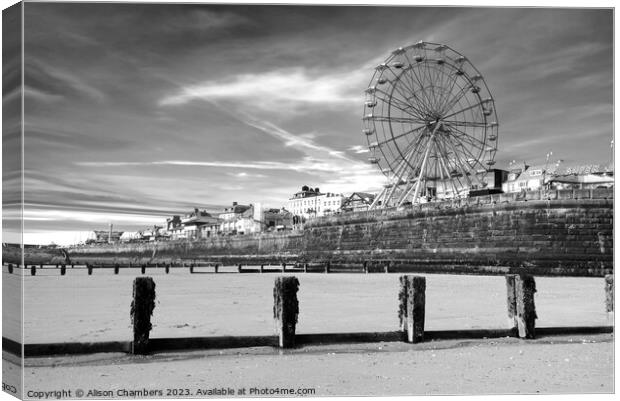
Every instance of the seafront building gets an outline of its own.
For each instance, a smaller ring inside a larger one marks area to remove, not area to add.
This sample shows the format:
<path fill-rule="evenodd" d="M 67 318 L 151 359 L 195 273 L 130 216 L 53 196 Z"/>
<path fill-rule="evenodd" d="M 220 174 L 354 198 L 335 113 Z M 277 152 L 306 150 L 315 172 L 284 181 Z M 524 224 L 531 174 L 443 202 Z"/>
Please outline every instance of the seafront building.
<path fill-rule="evenodd" d="M 614 187 L 614 173 L 612 165 L 586 165 L 571 167 L 560 167 L 560 162 L 530 166 L 523 162 L 509 171 L 506 181 L 502 185 L 502 191 L 505 193 L 510 193 L 526 191 L 533 191 L 543 189 L 583 189 L 606 188 Z"/>
<path fill-rule="evenodd" d="M 341 210 L 341 206 L 345 198 L 342 194 L 328 193 L 321 193 L 319 188 L 311 188 L 307 186 L 303 186 L 300 191 L 294 194 L 287 202 L 287 209 L 295 216 L 304 220 L 310 218 L 323 216 L 337 213 Z"/>
<path fill-rule="evenodd" d="M 160 240 L 173 239 L 193 239 L 206 238 L 218 236 L 252 234 L 268 231 L 292 230 L 293 215 L 285 209 L 264 208 L 260 203 L 244 205 L 233 202 L 231 206 L 225 208 L 221 213 L 212 213 L 196 208 L 191 212 L 182 217 L 177 215 L 167 219 L 166 229 L 168 234 L 160 236 Z"/>
<path fill-rule="evenodd" d="M 372 204 L 376 196 L 373 194 L 362 192 L 354 192 L 349 196 L 344 198 L 342 202 L 341 209 L 342 212 L 352 212 L 367 211 Z"/>

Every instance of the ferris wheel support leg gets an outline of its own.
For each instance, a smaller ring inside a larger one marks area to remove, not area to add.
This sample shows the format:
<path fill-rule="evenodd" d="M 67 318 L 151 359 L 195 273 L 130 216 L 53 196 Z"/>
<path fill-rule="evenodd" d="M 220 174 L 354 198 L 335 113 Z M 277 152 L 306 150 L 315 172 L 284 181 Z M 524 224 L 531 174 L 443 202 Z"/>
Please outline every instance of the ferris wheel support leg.
<path fill-rule="evenodd" d="M 376 196 L 373 202 L 369 208 L 369 210 L 373 210 L 376 209 L 377 206 L 382 197 L 384 196 L 386 192 L 386 188 L 383 188 L 379 195 Z"/>
<path fill-rule="evenodd" d="M 436 133 L 439 128 L 443 124 L 436 124 L 435 128 L 434 128 L 428 143 L 425 153 L 421 168 L 420 167 L 420 172 L 418 176 L 418 180 L 416 184 L 415 189 L 414 195 L 412 200 L 412 204 L 416 204 L 415 203 L 418 197 L 420 188 L 421 180 L 421 175 L 424 174 L 426 167 L 426 162 L 427 164 L 429 154 L 433 144 L 433 140 Z M 404 198 L 398 205 L 404 201 Z"/>
<path fill-rule="evenodd" d="M 397 205 L 400 206 L 403 204 L 406 199 L 410 196 L 412 192 L 416 187 L 415 185 L 411 185 L 406 191 L 405 190 L 399 199 L 398 200 Z"/>
<path fill-rule="evenodd" d="M 406 157 L 402 160 L 397 172 L 395 173 L 396 178 L 392 187 L 387 195 L 386 199 L 392 199 L 393 196 L 402 179 L 405 167 L 407 166 L 411 158 L 414 154 L 414 147 L 408 153 Z M 409 187 L 410 183 L 407 183 L 403 192 L 411 192 Z M 406 174 L 405 179 L 407 181 L 409 181 L 409 176 L 410 175 Z M 401 205 L 400 198 L 396 205 L 399 206 Z"/>

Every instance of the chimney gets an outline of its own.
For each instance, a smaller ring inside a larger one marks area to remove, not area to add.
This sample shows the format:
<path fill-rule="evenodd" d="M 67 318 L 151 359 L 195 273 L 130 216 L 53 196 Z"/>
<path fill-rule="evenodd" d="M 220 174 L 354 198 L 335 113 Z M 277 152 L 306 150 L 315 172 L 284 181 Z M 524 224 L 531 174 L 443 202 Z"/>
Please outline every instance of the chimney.
<path fill-rule="evenodd" d="M 236 202 L 232 202 L 232 206 L 236 206 L 239 204 Z"/>
<path fill-rule="evenodd" d="M 316 187 L 315 190 L 316 193 L 320 193 L 320 191 L 318 187 Z"/>

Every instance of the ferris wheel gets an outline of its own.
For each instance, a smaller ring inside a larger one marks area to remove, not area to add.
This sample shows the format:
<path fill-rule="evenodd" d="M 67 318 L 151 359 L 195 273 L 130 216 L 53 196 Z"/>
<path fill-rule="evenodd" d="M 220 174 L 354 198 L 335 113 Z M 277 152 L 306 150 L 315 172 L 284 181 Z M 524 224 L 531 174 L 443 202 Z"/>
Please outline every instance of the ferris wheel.
<path fill-rule="evenodd" d="M 498 140 L 498 124 L 493 98 L 481 74 L 466 57 L 445 45 L 427 42 L 419 42 L 413 45 L 396 49 L 385 61 L 376 67 L 369 86 L 366 90 L 362 132 L 366 136 L 371 154 L 369 162 L 378 166 L 387 178 L 388 183 L 374 201 L 371 208 L 399 206 L 407 202 L 415 203 L 433 199 L 466 197 L 471 189 L 482 189 L 486 187 L 485 176 L 494 163 Z"/>

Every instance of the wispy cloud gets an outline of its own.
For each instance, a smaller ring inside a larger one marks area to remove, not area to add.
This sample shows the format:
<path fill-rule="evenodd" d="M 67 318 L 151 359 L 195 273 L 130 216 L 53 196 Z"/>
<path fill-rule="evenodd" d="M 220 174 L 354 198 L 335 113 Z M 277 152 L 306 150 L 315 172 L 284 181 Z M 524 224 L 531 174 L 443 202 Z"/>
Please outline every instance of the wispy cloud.
<path fill-rule="evenodd" d="M 296 67 L 269 71 L 262 73 L 248 73 L 236 75 L 223 80 L 211 80 L 198 84 L 185 87 L 176 93 L 168 96 L 159 101 L 160 106 L 181 105 L 194 100 L 203 100 L 216 102 L 223 100 L 234 100 L 243 103 L 248 109 L 271 110 L 294 110 L 299 111 L 303 104 L 308 104 L 327 106 L 337 104 L 360 104 L 363 85 L 368 73 L 363 69 L 352 71 L 329 73 L 322 71 L 312 73 L 303 67 Z"/>
<path fill-rule="evenodd" d="M 358 154 L 368 153 L 369 151 L 370 150 L 366 147 L 360 145 L 356 145 L 354 146 L 349 148 L 348 150 Z"/>
<path fill-rule="evenodd" d="M 310 170 L 334 172 L 337 168 L 326 163 L 306 157 L 298 162 L 264 162 L 262 161 L 248 162 L 204 161 L 174 160 L 164 161 L 136 162 L 89 162 L 85 161 L 73 163 L 78 166 L 107 167 L 144 166 L 181 166 L 204 167 L 214 167 L 246 169 L 271 170 L 285 170 L 306 171 Z"/>
<path fill-rule="evenodd" d="M 53 99 L 60 97 L 80 96 L 99 101 L 103 101 L 106 97 L 102 91 L 86 81 L 73 72 L 67 72 L 53 66 L 45 64 L 33 57 L 27 59 L 25 66 L 25 75 L 24 80 L 28 84 L 29 88 L 25 95 L 31 95 L 40 100 L 45 95 L 45 99 Z"/>

